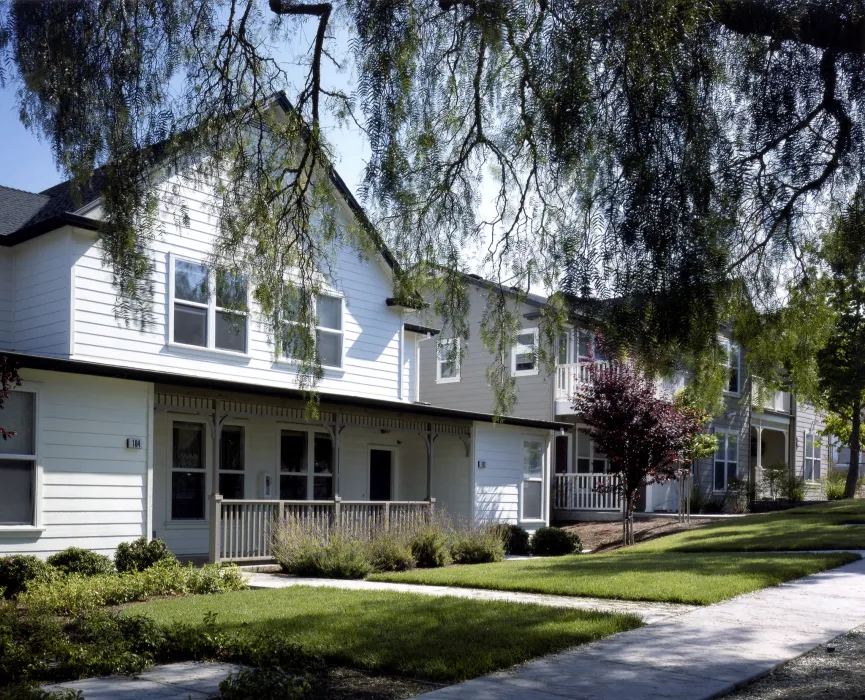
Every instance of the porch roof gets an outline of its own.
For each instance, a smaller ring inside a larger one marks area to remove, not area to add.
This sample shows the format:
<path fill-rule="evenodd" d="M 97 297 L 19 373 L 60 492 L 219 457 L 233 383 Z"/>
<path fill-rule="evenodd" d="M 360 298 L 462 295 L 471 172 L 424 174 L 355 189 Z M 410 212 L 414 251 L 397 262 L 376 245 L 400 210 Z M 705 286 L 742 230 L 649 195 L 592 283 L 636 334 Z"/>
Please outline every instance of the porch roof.
<path fill-rule="evenodd" d="M 307 399 L 303 391 L 293 388 L 272 387 L 246 382 L 206 378 L 164 371 L 124 367 L 86 361 L 0 351 L 0 353 L 23 368 L 35 369 L 157 383 L 188 388 L 219 390 L 301 400 Z M 472 412 L 417 403 L 413 403 L 320 392 L 319 399 L 323 403 L 387 410 L 431 417 L 449 418 L 488 422 L 499 422 L 510 425 L 564 431 L 572 431 L 573 423 L 504 416 L 497 419 L 493 414 Z"/>

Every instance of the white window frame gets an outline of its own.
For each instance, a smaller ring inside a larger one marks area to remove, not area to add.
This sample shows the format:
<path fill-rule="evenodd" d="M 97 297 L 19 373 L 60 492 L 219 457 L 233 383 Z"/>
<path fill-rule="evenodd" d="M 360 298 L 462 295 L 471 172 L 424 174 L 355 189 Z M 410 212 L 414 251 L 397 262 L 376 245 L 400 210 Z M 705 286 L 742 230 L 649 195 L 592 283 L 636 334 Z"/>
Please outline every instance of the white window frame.
<path fill-rule="evenodd" d="M 609 473 L 609 458 L 603 455 L 604 469 L 602 472 L 595 471 L 595 461 L 602 459 L 596 456 L 596 445 L 588 435 L 583 434 L 589 440 L 590 446 L 589 460 L 590 472 L 578 472 L 578 464 L 580 459 L 586 459 L 586 457 L 579 454 L 580 427 L 588 427 L 586 426 L 578 426 L 573 433 L 574 445 L 574 453 L 571 467 L 573 471 L 571 473 L 589 476 L 596 474 L 604 474 Z"/>
<path fill-rule="evenodd" d="M 314 476 L 329 477 L 331 481 L 331 498 L 324 501 L 332 501 L 336 491 L 336 464 L 337 454 L 332 434 L 321 427 L 289 423 L 278 423 L 276 434 L 276 485 L 275 494 L 277 499 L 281 500 L 281 476 L 306 476 L 306 497 L 305 501 L 309 502 L 313 501 L 314 493 Z M 282 460 L 282 431 L 299 432 L 306 433 L 307 467 L 306 473 L 300 472 L 283 472 L 281 468 Z M 315 436 L 321 434 L 331 439 L 332 462 L 330 475 L 320 473 L 316 474 L 314 469 L 315 449 Z"/>
<path fill-rule="evenodd" d="M 544 436 L 531 434 L 521 435 L 522 455 L 523 465 L 520 486 L 520 522 L 545 522 L 546 500 L 545 478 L 547 469 L 547 441 Z M 540 507 L 540 518 L 528 518 L 525 514 L 525 507 L 526 503 L 525 488 L 526 483 L 540 483 L 541 502 Z M 540 476 L 532 475 L 525 469 L 525 455 L 526 445 L 530 442 L 535 442 L 541 445 L 541 471 Z"/>
<path fill-rule="evenodd" d="M 43 471 L 40 456 L 41 435 L 40 430 L 40 400 L 39 391 L 28 381 L 27 386 L 17 387 L 10 391 L 10 395 L 16 392 L 33 394 L 34 398 L 33 403 L 33 453 L 20 453 L 0 454 L 0 461 L 30 461 L 33 465 L 33 519 L 31 524 L 0 524 L 0 537 L 5 533 L 40 533 L 44 531 L 42 509 L 42 495 Z M 0 408 L 0 426 L 3 421 L 3 410 Z"/>
<path fill-rule="evenodd" d="M 723 365 L 727 373 L 725 379 L 724 392 L 725 394 L 737 396 L 741 394 L 742 379 L 741 364 L 741 346 L 727 338 L 721 338 L 720 342 L 724 350 L 724 360 Z M 730 390 L 730 376 L 729 372 L 733 369 L 730 359 L 731 352 L 734 347 L 737 352 L 736 377 L 737 381 L 735 391 Z"/>
<path fill-rule="evenodd" d="M 539 374 L 537 351 L 539 340 L 539 329 L 535 327 L 533 328 L 524 328 L 520 330 L 514 343 L 511 349 L 511 375 L 515 377 L 526 376 L 533 376 Z M 517 354 L 526 354 L 518 352 L 520 349 L 527 346 L 523 346 L 517 341 L 520 335 L 533 334 L 533 351 L 534 355 L 533 368 L 526 370 L 516 370 Z"/>
<path fill-rule="evenodd" d="M 719 429 L 714 433 L 718 437 L 719 447 L 723 444 L 724 483 L 723 488 L 719 489 L 716 487 L 715 474 L 717 466 L 720 460 L 717 459 L 717 450 L 712 456 L 712 490 L 716 493 L 724 493 L 729 486 L 728 481 L 729 466 L 732 462 L 727 457 L 729 453 L 729 436 L 735 436 L 736 442 L 736 472 L 737 478 L 739 472 L 738 468 L 740 462 L 741 442 L 739 433 L 734 430 Z"/>
<path fill-rule="evenodd" d="M 808 481 L 818 482 L 822 476 L 822 453 L 816 432 L 805 430 L 803 433 L 803 478 Z M 811 448 L 809 456 L 809 436 L 811 441 Z M 816 464 L 817 470 L 817 477 L 814 476 L 815 473 L 814 468 Z"/>
<path fill-rule="evenodd" d="M 166 526 L 170 529 L 193 529 L 200 528 L 209 521 L 209 511 L 212 475 L 211 462 L 213 457 L 212 450 L 208 448 L 211 438 L 212 427 L 208 421 L 194 414 L 187 416 L 173 415 L 169 425 L 171 438 L 168 459 L 167 477 Z M 203 471 L 205 476 L 204 481 L 204 517 L 200 519 L 174 519 L 172 506 L 173 498 L 173 475 L 174 471 Z M 189 470 L 175 469 L 174 462 L 174 423 L 194 423 L 203 425 L 203 470 Z"/>
<path fill-rule="evenodd" d="M 251 324 L 250 303 L 250 290 L 247 278 L 246 289 L 246 311 L 240 311 L 216 306 L 216 273 L 208 267 L 205 261 L 195 260 L 169 253 L 168 275 L 167 324 L 168 331 L 167 344 L 173 347 L 243 357 L 250 357 L 250 328 Z M 205 267 L 208 271 L 208 304 L 197 302 L 176 299 L 175 292 L 175 269 L 178 261 Z M 207 310 L 206 332 L 206 344 L 202 346 L 178 342 L 174 340 L 175 331 L 174 312 L 176 303 L 192 307 L 203 308 Z M 244 344 L 245 352 L 216 347 L 216 316 L 218 311 L 246 317 Z"/>
<path fill-rule="evenodd" d="M 344 295 L 330 290 L 316 292 L 312 299 L 311 317 L 316 321 L 312 328 L 314 347 L 317 343 L 317 335 L 319 331 L 335 335 L 340 334 L 340 365 L 321 364 L 323 369 L 335 371 L 343 371 L 345 367 L 345 333 L 346 305 Z M 320 326 L 317 322 L 317 310 L 318 298 L 322 296 L 339 300 L 340 304 L 340 330 Z M 278 361 L 297 365 L 300 359 L 285 355 L 283 346 L 283 352 Z M 285 319 L 283 323 L 295 325 L 300 325 L 298 321 Z"/>
<path fill-rule="evenodd" d="M 460 360 L 461 342 L 461 338 L 450 338 L 441 340 L 437 345 L 436 379 L 436 383 L 442 384 L 447 383 L 456 383 L 460 382 L 461 376 L 461 364 Z M 442 364 L 450 361 L 448 357 L 450 350 L 444 350 L 454 344 L 456 344 L 455 356 L 454 360 L 455 366 L 455 376 L 451 377 L 442 377 Z"/>

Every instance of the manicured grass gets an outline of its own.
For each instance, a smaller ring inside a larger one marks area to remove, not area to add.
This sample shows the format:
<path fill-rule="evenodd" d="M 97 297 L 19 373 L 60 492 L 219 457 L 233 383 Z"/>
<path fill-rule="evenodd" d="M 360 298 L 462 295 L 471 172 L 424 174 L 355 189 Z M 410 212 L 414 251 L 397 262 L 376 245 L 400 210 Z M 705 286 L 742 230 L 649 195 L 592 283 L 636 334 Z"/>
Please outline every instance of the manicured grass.
<path fill-rule="evenodd" d="M 619 599 L 701 604 L 710 604 L 741 594 L 812 574 L 856 560 L 858 555 L 843 553 L 817 554 L 689 553 L 642 551 L 630 549 L 607 554 L 566 556 L 467 566 L 456 566 L 370 576 L 373 580 L 432 585 L 442 585 Z"/>
<path fill-rule="evenodd" d="M 636 546 L 631 551 L 654 552 L 794 551 L 811 550 L 865 549 L 865 527 L 847 527 L 844 523 L 865 523 L 865 500 L 853 500 L 806 506 L 767 515 L 756 515 L 726 520 L 696 529 L 656 539 Z"/>
<path fill-rule="evenodd" d="M 228 631 L 238 628 L 277 632 L 287 640 L 301 645 L 305 651 L 319 654 L 329 663 L 440 681 L 459 681 L 640 626 L 638 617 L 528 605 L 376 591 L 350 591 L 322 588 L 294 587 L 285 589 L 242 591 L 224 594 L 159 600 L 128 607 L 127 614 L 147 613 L 162 625 L 174 622 L 202 623 L 206 613 L 217 612 L 216 625 Z"/>

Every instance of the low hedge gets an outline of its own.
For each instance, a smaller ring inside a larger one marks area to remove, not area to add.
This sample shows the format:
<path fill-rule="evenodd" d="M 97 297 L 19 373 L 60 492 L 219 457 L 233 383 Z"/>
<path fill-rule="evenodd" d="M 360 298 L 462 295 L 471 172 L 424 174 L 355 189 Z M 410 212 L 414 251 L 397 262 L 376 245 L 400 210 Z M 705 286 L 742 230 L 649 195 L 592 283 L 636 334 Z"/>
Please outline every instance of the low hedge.
<path fill-rule="evenodd" d="M 107 556 L 85 549 L 74 547 L 70 547 L 65 550 L 49 556 L 47 560 L 48 564 L 63 573 L 70 574 L 80 574 L 86 576 L 91 576 L 111 573 L 114 569 L 112 562 Z"/>
<path fill-rule="evenodd" d="M 575 534 L 558 527 L 540 527 L 531 538 L 531 547 L 532 553 L 538 556 L 558 556 L 579 553 L 582 547 L 579 537 Z"/>
<path fill-rule="evenodd" d="M 12 555 L 0 558 L 0 588 L 4 598 L 11 598 L 21 593 L 29 582 L 40 580 L 46 581 L 50 580 L 56 576 L 56 571 L 45 561 L 34 555 Z"/>
<path fill-rule="evenodd" d="M 177 560 L 163 540 L 156 538 L 149 541 L 142 537 L 130 543 L 121 543 L 116 550 L 114 560 L 117 571 L 122 573 L 130 571 L 143 571 L 160 562 Z"/>

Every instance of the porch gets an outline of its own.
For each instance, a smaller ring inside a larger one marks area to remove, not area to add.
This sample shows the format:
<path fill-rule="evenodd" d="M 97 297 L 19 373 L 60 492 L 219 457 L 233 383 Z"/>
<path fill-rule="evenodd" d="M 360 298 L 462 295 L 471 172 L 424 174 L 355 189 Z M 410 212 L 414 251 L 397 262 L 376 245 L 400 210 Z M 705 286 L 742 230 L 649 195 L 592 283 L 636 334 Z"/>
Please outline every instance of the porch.
<path fill-rule="evenodd" d="M 176 554 L 188 557 L 206 555 L 212 561 L 240 560 L 263 561 L 271 558 L 270 537 L 274 523 L 283 518 L 296 517 L 327 528 L 336 523 L 356 529 L 393 526 L 427 516 L 435 506 L 458 517 L 473 517 L 471 466 L 472 421 L 400 414 L 396 411 L 323 405 L 313 418 L 301 402 L 271 397 L 164 391 L 157 387 L 154 399 L 152 535 L 164 539 Z"/>

